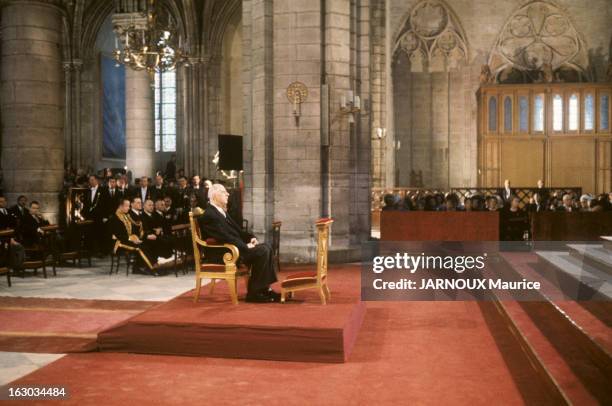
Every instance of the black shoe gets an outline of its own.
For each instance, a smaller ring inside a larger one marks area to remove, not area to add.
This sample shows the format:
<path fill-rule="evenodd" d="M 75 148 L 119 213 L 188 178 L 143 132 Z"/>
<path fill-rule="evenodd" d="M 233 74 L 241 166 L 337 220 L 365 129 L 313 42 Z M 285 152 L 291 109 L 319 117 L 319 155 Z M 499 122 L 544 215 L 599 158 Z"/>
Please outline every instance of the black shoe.
<path fill-rule="evenodd" d="M 252 294 L 247 294 L 246 298 L 246 302 L 255 303 L 268 303 L 279 302 L 280 300 L 280 294 L 278 298 L 278 299 L 274 296 L 270 295 L 269 292 L 258 292 L 260 293 Z"/>
<path fill-rule="evenodd" d="M 277 292 L 276 292 L 270 288 L 268 292 L 268 295 L 273 298 L 275 302 L 280 302 L 281 296 L 281 294 Z"/>

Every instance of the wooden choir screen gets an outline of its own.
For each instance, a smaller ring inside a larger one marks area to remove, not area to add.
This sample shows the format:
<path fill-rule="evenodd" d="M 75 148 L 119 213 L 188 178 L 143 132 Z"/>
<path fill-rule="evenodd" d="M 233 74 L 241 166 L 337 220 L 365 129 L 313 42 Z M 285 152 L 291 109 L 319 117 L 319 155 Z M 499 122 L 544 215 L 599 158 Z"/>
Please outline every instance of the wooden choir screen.
<path fill-rule="evenodd" d="M 580 186 L 586 193 L 602 193 L 612 190 L 612 83 L 547 83 L 543 84 L 494 84 L 482 86 L 477 92 L 478 104 L 478 178 L 480 187 L 499 187 L 506 178 L 516 185 L 535 185 L 538 179 L 542 179 L 549 188 L 570 185 Z"/>

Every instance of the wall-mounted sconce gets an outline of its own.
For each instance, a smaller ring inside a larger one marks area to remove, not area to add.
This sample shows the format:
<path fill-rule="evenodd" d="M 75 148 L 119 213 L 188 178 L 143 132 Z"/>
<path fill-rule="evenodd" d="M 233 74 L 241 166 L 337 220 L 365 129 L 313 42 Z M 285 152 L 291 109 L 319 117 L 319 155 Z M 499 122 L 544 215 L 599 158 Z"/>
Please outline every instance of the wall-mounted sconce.
<path fill-rule="evenodd" d="M 341 96 L 340 109 L 341 112 L 348 115 L 348 123 L 354 123 L 354 114 L 361 112 L 361 100 L 359 96 L 354 96 L 353 91 L 349 90 L 346 94 Z"/>
<path fill-rule="evenodd" d="M 377 127 L 375 131 L 376 138 L 375 139 L 381 140 L 386 137 L 386 128 Z"/>
<path fill-rule="evenodd" d="M 301 114 L 301 104 L 305 102 L 308 96 L 308 88 L 302 83 L 297 81 L 290 84 L 287 89 L 287 97 L 289 102 L 293 104 L 293 114 L 296 121 L 296 125 L 299 125 L 299 118 Z"/>

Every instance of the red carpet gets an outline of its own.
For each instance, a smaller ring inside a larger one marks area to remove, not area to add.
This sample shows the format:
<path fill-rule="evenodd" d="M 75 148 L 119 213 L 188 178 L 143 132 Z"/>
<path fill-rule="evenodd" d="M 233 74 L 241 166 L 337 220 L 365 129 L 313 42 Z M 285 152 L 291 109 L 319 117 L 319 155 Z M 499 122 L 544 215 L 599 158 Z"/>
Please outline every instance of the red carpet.
<path fill-rule="evenodd" d="M 156 304 L 156 302 L 60 299 L 0 297 L 0 351 L 57 353 L 91 351 L 96 349 L 95 340 L 98 332 L 138 313 Z"/>
<path fill-rule="evenodd" d="M 365 312 L 365 303 L 360 301 L 360 275 L 353 267 L 332 266 L 329 273 L 329 283 L 332 301 L 323 307 L 315 290 L 298 292 L 295 300 L 282 304 L 255 304 L 242 302 L 236 306 L 231 304 L 226 283 L 219 283 L 212 296 L 208 294 L 208 288 L 204 286 L 200 302 L 193 303 L 193 290 L 178 297 L 135 316 L 99 333 L 98 342 L 100 351 L 111 352 L 126 352 L 146 354 L 194 355 L 230 358 L 242 358 L 321 362 L 343 362 L 347 360 L 360 328 Z M 301 269 L 293 266 L 292 273 Z"/>
<path fill-rule="evenodd" d="M 19 384 L 59 384 L 67 386 L 72 396 L 64 404 L 81 405 L 122 405 L 131 404 L 182 405 L 197 402 L 213 405 L 221 404 L 312 405 L 369 405 L 446 404 L 483 405 L 494 404 L 519 405 L 535 401 L 522 397 L 487 326 L 476 302 L 406 302 L 402 303 L 369 303 L 367 313 L 349 362 L 341 364 L 308 363 L 212 358 L 100 353 L 71 354 L 15 382 Z"/>
<path fill-rule="evenodd" d="M 107 405 L 146 404 L 181 405 L 200 401 L 207 404 L 326 405 L 385 405 L 422 404 L 485 405 L 502 403 L 506 405 L 552 404 L 525 358 L 515 339 L 496 314 L 494 306 L 489 302 L 370 302 L 349 361 L 345 363 L 323 363 L 111 353 L 71 354 L 12 383 L 20 385 L 65 385 L 70 392 L 70 398 L 63 403 L 78 405 Z M 305 303 L 289 305 L 265 305 L 280 314 L 286 308 L 306 305 L 319 307 L 315 293 L 300 297 Z M 358 276 L 360 265 L 342 267 L 344 273 L 351 269 Z M 204 306 L 213 306 L 219 298 L 206 297 Z M 333 282 L 332 286 L 332 300 L 339 299 L 335 293 L 340 282 Z M 234 312 L 248 311 L 248 307 L 241 303 Z M 28 404 L 46 404 L 41 401 Z"/>

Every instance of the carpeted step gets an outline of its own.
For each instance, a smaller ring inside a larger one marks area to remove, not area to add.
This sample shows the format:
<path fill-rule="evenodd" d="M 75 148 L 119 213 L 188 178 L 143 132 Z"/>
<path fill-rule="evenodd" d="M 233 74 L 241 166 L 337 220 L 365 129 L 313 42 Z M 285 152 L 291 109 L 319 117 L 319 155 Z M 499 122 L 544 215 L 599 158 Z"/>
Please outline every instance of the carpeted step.
<path fill-rule="evenodd" d="M 559 251 L 539 251 L 535 253 L 538 257 L 539 271 L 551 281 L 575 298 L 582 300 L 592 300 L 596 299 L 606 301 L 612 300 L 612 283 L 609 282 L 610 276 L 606 273 L 577 259 L 567 252 Z"/>
<path fill-rule="evenodd" d="M 579 260 L 612 276 L 612 250 L 608 250 L 601 244 L 568 244 L 569 251 L 570 255 Z"/>
<path fill-rule="evenodd" d="M 612 347 L 612 338 L 610 334 L 612 302 L 581 302 L 551 299 L 565 296 L 559 291 L 555 292 L 556 286 L 543 276 L 543 271 L 537 269 L 540 265 L 537 261 L 539 257 L 532 254 L 522 254 L 506 253 L 503 257 L 519 278 L 538 281 L 542 284 L 542 296 L 540 301 L 520 302 L 505 301 L 501 304 L 516 327 L 536 355 L 539 361 L 572 404 L 606 404 L 612 401 L 612 395 L 607 388 L 607 382 L 612 371 L 612 358 L 610 354 Z"/>

